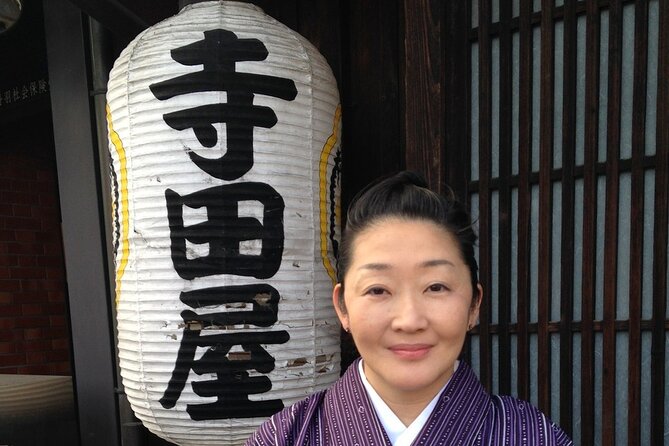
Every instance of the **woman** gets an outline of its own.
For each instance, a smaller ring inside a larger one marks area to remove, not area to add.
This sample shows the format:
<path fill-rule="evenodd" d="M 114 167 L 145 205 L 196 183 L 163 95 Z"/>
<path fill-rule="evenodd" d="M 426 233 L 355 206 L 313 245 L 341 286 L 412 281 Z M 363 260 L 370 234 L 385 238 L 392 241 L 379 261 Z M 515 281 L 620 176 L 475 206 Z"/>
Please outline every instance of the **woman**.
<path fill-rule="evenodd" d="M 355 198 L 349 209 L 347 223 L 339 254 L 339 282 L 333 290 L 333 303 L 345 331 L 350 333 L 361 356 L 331 388 L 317 393 L 273 416 L 247 441 L 247 445 L 394 445 L 569 445 L 571 441 L 564 432 L 530 404 L 508 397 L 488 395 L 468 365 L 458 360 L 467 333 L 476 323 L 483 292 L 478 282 L 474 246 L 476 239 L 468 214 L 452 196 L 443 197 L 428 189 L 423 179 L 409 172 L 403 172 L 369 187 Z"/>

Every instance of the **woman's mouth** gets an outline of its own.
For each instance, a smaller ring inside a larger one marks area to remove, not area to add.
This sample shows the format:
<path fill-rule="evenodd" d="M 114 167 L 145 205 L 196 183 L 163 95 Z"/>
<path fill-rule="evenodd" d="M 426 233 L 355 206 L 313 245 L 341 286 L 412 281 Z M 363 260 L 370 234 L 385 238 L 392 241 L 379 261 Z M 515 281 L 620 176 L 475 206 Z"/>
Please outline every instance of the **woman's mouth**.
<path fill-rule="evenodd" d="M 398 344 L 388 348 L 393 354 L 402 359 L 413 360 L 421 359 L 426 356 L 429 352 L 431 350 L 432 346 L 428 344 Z"/>

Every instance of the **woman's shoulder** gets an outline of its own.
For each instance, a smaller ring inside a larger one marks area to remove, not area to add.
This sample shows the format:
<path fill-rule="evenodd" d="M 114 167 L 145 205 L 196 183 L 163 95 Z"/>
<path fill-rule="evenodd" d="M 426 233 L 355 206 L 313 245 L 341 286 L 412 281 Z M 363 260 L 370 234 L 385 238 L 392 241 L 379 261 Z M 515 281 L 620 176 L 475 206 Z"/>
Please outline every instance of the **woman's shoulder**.
<path fill-rule="evenodd" d="M 318 411 L 327 390 L 323 390 L 312 394 L 303 399 L 283 409 L 267 419 L 245 443 L 246 446 L 286 446 L 295 444 L 301 433 L 307 428 L 313 417 L 314 413 Z"/>
<path fill-rule="evenodd" d="M 509 439 L 511 444 L 517 444 L 514 439 L 523 444 L 533 444 L 533 439 L 537 440 L 537 444 L 557 445 L 561 446 L 574 444 L 566 433 L 554 422 L 535 406 L 528 402 L 509 396 L 492 395 L 491 402 L 494 409 L 491 414 L 494 419 L 492 425 L 504 432 L 498 432 Z"/>
<path fill-rule="evenodd" d="M 281 446 L 316 444 L 328 444 L 318 440 L 328 428 L 324 425 L 330 423 L 344 412 L 351 401 L 342 395 L 354 396 L 364 391 L 357 370 L 357 361 L 355 361 L 337 381 L 327 388 L 316 392 L 278 412 L 263 423 L 247 441 L 245 446 L 262 446 L 266 445 Z"/>

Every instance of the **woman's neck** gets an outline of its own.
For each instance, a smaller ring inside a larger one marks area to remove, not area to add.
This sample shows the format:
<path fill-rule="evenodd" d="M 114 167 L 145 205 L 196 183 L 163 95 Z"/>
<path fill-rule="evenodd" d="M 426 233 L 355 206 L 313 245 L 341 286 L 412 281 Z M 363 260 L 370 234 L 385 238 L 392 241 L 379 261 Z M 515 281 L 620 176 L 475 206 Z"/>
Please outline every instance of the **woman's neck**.
<path fill-rule="evenodd" d="M 457 368 L 457 361 L 453 370 L 445 382 L 435 382 L 434 385 L 418 390 L 410 390 L 410 391 L 394 388 L 389 388 L 369 380 L 369 374 L 365 372 L 365 364 L 363 360 L 361 366 L 365 379 L 387 406 L 402 422 L 405 426 L 409 426 L 442 390 L 451 378 Z"/>

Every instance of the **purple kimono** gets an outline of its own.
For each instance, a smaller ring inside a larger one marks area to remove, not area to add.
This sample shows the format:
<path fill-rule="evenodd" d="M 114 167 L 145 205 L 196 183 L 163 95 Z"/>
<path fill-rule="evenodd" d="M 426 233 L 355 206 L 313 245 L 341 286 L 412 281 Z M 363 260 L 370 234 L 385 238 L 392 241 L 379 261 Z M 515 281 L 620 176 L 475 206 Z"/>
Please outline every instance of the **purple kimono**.
<path fill-rule="evenodd" d="M 476 376 L 467 364 L 462 361 L 439 398 L 435 408 L 412 445 L 530 445 L 545 446 L 574 444 L 562 430 L 531 404 L 506 396 L 491 396 L 484 389 Z M 350 366 L 344 375 L 329 389 L 316 393 L 276 414 L 266 421 L 247 442 L 246 446 L 323 445 L 392 446 L 363 386 L 356 362 Z"/>

